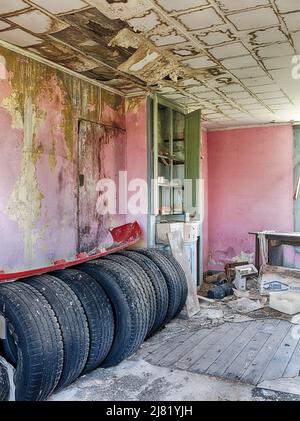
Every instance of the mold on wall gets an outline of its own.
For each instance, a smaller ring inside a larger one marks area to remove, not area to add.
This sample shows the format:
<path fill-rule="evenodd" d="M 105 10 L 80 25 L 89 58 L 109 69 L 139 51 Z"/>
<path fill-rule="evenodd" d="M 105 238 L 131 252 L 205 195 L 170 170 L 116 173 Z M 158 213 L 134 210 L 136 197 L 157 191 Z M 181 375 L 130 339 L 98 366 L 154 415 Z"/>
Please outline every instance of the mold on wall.
<path fill-rule="evenodd" d="M 3 48 L 1 48 L 0 109 L 1 152 L 0 159 L 1 182 L 0 187 L 0 232 L 2 240 L 0 245 L 1 269 L 5 271 L 14 271 L 47 265 L 59 258 L 72 258 L 76 254 L 78 235 L 77 206 L 78 198 L 78 122 L 82 119 L 123 129 L 125 128 L 125 108 L 124 99 L 114 94 L 108 94 L 98 87 Z M 126 154 L 124 145 L 122 154 Z"/>
<path fill-rule="evenodd" d="M 128 183 L 136 179 L 140 179 L 147 182 L 148 178 L 148 171 L 147 164 L 148 160 L 147 153 L 147 102 L 146 97 L 135 97 L 126 99 L 126 113 L 127 147 L 127 157 Z M 127 222 L 132 222 L 136 220 L 139 222 L 143 230 L 144 236 L 138 246 L 147 246 L 147 214 L 142 214 L 134 215 L 129 213 L 127 216 Z M 128 193 L 128 201 L 137 193 L 142 201 L 142 205 L 148 212 L 148 197 L 147 192 L 135 191 Z"/>

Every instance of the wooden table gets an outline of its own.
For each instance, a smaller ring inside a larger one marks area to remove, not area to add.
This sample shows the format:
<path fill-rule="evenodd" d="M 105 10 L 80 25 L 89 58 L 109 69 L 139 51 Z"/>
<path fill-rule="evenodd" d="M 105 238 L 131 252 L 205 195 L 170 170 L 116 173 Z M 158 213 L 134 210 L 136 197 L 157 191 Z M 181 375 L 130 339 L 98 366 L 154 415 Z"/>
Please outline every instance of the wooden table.
<path fill-rule="evenodd" d="M 300 247 L 300 232 L 276 232 L 269 231 L 265 232 L 248 232 L 256 236 L 255 253 L 255 265 L 259 270 L 260 264 L 260 255 L 259 238 L 259 234 L 264 234 L 266 239 L 268 243 L 268 263 L 270 263 L 271 257 L 271 248 L 276 246 L 277 247 L 284 245 L 288 245 Z M 270 248 L 270 240 L 273 244 Z"/>

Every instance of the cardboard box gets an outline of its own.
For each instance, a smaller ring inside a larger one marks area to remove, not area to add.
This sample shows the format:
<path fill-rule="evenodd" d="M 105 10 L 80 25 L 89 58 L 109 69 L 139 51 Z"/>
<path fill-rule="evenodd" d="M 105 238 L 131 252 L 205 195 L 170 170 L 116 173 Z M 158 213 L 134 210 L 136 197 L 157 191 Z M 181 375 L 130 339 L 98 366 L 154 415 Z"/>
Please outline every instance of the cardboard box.
<path fill-rule="evenodd" d="M 265 265 L 261 267 L 259 278 L 260 292 L 264 295 L 269 295 L 271 291 L 277 293 L 282 292 L 291 292 L 300 293 L 300 270 L 268 265 Z"/>

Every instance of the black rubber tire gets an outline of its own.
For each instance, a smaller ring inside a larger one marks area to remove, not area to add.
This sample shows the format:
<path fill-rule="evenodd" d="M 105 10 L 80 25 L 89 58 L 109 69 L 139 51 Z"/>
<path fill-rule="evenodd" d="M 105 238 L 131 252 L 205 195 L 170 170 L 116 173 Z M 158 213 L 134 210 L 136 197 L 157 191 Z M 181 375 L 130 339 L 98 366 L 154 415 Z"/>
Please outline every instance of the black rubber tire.
<path fill-rule="evenodd" d="M 138 264 L 147 274 L 153 286 L 155 292 L 156 306 L 156 317 L 152 328 L 149 334 L 149 336 L 156 332 L 156 331 L 162 327 L 167 314 L 168 308 L 169 297 L 167 285 L 164 277 L 162 273 L 158 267 L 151 259 L 144 255 L 136 252 L 132 250 L 122 252 L 118 252 L 118 254 L 123 255 L 127 257 Z"/>
<path fill-rule="evenodd" d="M 181 300 L 177 313 L 175 317 L 181 312 L 186 302 L 188 294 L 188 284 L 186 276 L 184 271 L 180 264 L 173 255 L 163 250 L 158 250 L 158 252 L 166 256 L 170 262 L 174 267 L 176 271 L 180 281 L 181 291 Z"/>
<path fill-rule="evenodd" d="M 61 280 L 51 275 L 44 275 L 25 279 L 24 281 L 27 285 L 31 285 L 35 290 L 40 292 L 47 300 L 52 308 L 57 318 L 61 331 L 63 341 L 64 357 L 64 361 L 62 374 L 56 389 L 57 390 L 67 386 L 76 380 L 81 374 L 84 369 L 88 357 L 89 349 L 89 333 L 88 326 L 85 314 L 80 302 L 74 292 Z"/>
<path fill-rule="evenodd" d="M 0 286 L 0 314 L 5 317 L 8 328 L 12 335 L 16 344 L 17 353 L 17 362 L 15 375 L 16 393 L 16 401 L 36 401 L 46 399 L 53 391 L 56 387 L 61 376 L 63 365 L 63 346 L 60 328 L 56 317 L 50 305 L 43 295 L 30 286 L 20 282 L 15 282 Z"/>
<path fill-rule="evenodd" d="M 170 322 L 178 313 L 182 300 L 180 280 L 174 267 L 166 256 L 161 253 L 156 249 L 138 249 L 137 252 L 147 256 L 158 266 L 162 273 L 165 279 L 167 285 L 169 296 L 168 310 L 165 319 L 163 323 L 164 325 Z"/>
<path fill-rule="evenodd" d="M 112 306 L 107 296 L 100 283 L 86 273 L 73 269 L 64 270 L 53 272 L 53 276 L 57 277 L 66 283 L 73 291 L 77 296 L 81 303 L 88 321 L 90 341 L 89 355 L 84 369 L 82 374 L 85 374 L 99 367 L 107 356 L 111 348 L 114 337 L 114 318 Z"/>
<path fill-rule="evenodd" d="M 14 367 L 17 365 L 17 350 L 16 345 L 14 341 L 13 335 L 10 333 L 8 329 L 6 329 L 6 339 L 2 341 L 3 354 L 6 360 Z"/>
<path fill-rule="evenodd" d="M 0 359 L 0 402 L 8 401 L 9 400 L 10 390 L 10 383 L 8 373 L 6 367 L 2 364 L 1 357 Z"/>
<path fill-rule="evenodd" d="M 133 274 L 139 281 L 141 286 L 143 289 L 149 309 L 149 325 L 146 337 L 148 337 L 152 330 L 156 317 L 157 310 L 155 292 L 153 285 L 147 274 L 142 267 L 132 260 L 126 256 L 119 254 L 111 254 L 103 258 L 106 260 L 113 261 L 121 264 L 124 269 L 127 270 L 129 276 Z"/>
<path fill-rule="evenodd" d="M 118 263 L 108 260 L 101 259 L 78 266 L 77 268 L 87 273 L 99 282 L 108 296 L 113 306 L 115 321 L 115 336 L 112 346 L 108 355 L 102 364 L 102 367 L 110 367 L 118 364 L 137 350 L 143 342 L 146 336 L 149 325 L 149 310 L 144 292 L 138 280 L 133 275 L 129 276 L 126 270 Z"/>

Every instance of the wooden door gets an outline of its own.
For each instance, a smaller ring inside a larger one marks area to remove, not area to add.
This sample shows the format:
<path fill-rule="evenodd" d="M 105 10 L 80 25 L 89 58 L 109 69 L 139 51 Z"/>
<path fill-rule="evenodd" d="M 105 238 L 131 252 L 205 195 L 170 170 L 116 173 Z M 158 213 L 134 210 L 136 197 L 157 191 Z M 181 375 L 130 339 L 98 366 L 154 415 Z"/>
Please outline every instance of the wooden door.
<path fill-rule="evenodd" d="M 79 182 L 78 205 L 78 250 L 81 252 L 88 252 L 96 248 L 103 246 L 101 242 L 105 235 L 108 229 L 122 223 L 124 218 L 116 213 L 103 215 L 97 211 L 97 203 L 99 196 L 104 193 L 98 189 L 100 179 L 108 179 L 113 180 L 116 184 L 116 203 L 118 203 L 118 185 L 119 171 L 125 171 L 126 167 L 126 132 L 120 129 L 106 126 L 87 121 L 81 120 L 79 123 Z"/>

